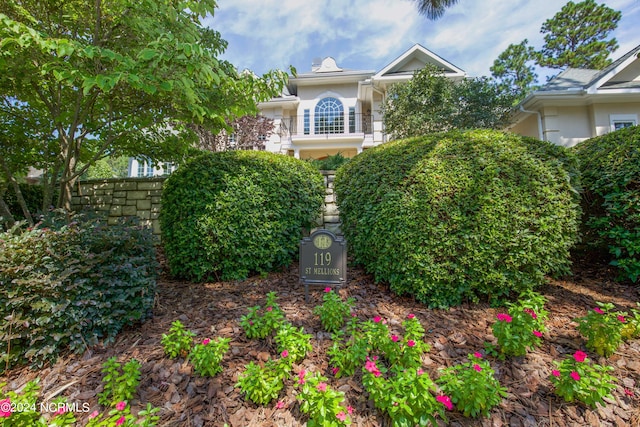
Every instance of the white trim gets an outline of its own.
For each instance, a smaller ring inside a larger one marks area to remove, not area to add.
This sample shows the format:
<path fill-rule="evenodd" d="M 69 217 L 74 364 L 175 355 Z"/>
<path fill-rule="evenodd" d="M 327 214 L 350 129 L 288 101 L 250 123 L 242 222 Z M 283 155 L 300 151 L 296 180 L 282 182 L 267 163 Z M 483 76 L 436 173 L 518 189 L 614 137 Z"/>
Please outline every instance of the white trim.
<path fill-rule="evenodd" d="M 634 126 L 638 124 L 638 114 L 612 114 L 608 117 L 610 117 L 610 128 L 612 132 L 616 130 L 615 128 L 615 124 L 618 123 L 632 122 Z"/>

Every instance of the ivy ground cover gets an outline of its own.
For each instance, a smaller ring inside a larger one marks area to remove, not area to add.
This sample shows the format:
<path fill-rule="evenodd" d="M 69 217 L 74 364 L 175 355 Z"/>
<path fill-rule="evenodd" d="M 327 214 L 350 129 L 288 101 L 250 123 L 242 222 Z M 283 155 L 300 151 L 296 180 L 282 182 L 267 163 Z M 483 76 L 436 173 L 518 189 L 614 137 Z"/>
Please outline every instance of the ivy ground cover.
<path fill-rule="evenodd" d="M 271 274 L 265 278 L 254 277 L 242 282 L 223 282 L 198 285 L 162 279 L 159 283 L 159 294 L 152 319 L 119 335 L 114 345 L 107 348 L 94 347 L 83 355 L 65 357 L 56 364 L 37 372 L 21 369 L 8 372 L 0 381 L 9 383 L 7 388 L 15 389 L 36 377 L 40 378 L 41 396 L 62 395 L 71 403 L 88 411 L 75 413 L 81 426 L 98 405 L 102 381 L 101 366 L 113 355 L 122 363 L 134 358 L 142 364 L 139 388 L 130 403 L 132 413 L 146 408 L 147 402 L 161 409 L 159 425 L 228 426 L 300 426 L 308 419 L 295 396 L 300 391 L 293 379 L 287 379 L 277 399 L 263 407 L 246 400 L 236 383 L 249 362 L 262 363 L 279 357 L 278 346 L 274 339 L 248 339 L 239 322 L 251 306 L 264 305 L 267 292 L 277 292 L 278 304 L 289 322 L 311 334 L 312 351 L 292 369 L 323 374 L 330 389 L 345 392 L 345 404 L 352 408 L 352 426 L 385 426 L 385 420 L 370 400 L 362 384 L 362 374 L 338 378 L 333 374 L 328 353 L 333 341 L 312 309 L 323 302 L 323 288 L 312 292 L 310 302 L 305 304 L 303 287 L 298 284 L 297 271 L 293 268 L 285 273 Z M 423 358 L 423 368 L 433 379 L 437 378 L 439 369 L 467 362 L 469 354 L 481 351 L 508 395 L 483 419 L 466 418 L 456 410 L 446 412 L 449 425 L 551 425 L 637 425 L 640 419 L 640 340 L 626 341 L 606 360 L 587 348 L 574 320 L 585 315 L 601 301 L 611 302 L 628 312 L 640 298 L 636 288 L 615 283 L 613 273 L 604 268 L 576 268 L 573 277 L 549 282 L 539 290 L 547 299 L 548 318 L 540 346 L 523 356 L 501 359 L 485 354 L 484 343 L 495 341 L 492 330 L 497 314 L 504 312 L 504 308 L 492 308 L 487 305 L 466 305 L 448 310 L 430 310 L 410 299 L 393 296 L 386 287 L 374 284 L 371 277 L 356 269 L 349 270 L 348 287 L 341 292 L 342 299 L 353 298 L 353 310 L 363 320 L 379 317 L 386 320 L 390 328 L 400 330 L 408 314 L 414 314 L 425 329 L 424 341 L 432 347 Z M 568 403 L 554 394 L 549 378 L 556 367 L 554 361 L 573 357 L 579 349 L 595 362 L 611 366 L 618 381 L 606 406 L 593 409 L 577 403 Z M 231 339 L 229 349 L 222 361 L 222 371 L 213 377 L 199 376 L 191 363 L 180 357 L 172 359 L 165 354 L 161 340 L 177 319 L 195 333 L 194 342 L 222 337 Z"/>

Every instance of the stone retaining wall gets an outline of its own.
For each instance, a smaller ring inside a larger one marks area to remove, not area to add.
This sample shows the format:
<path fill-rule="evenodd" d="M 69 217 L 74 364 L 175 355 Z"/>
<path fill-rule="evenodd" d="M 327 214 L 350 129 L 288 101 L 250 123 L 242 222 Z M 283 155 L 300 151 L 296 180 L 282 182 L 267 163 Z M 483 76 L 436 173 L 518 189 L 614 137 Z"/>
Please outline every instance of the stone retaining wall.
<path fill-rule="evenodd" d="M 75 185 L 72 200 L 72 209 L 78 211 L 88 209 L 107 215 L 109 224 L 115 224 L 119 217 L 132 216 L 138 216 L 145 225 L 152 227 L 154 236 L 160 237 L 159 211 L 160 212 L 162 188 L 165 177 L 154 177 L 152 178 L 133 178 L 105 179 L 82 181 Z"/>
<path fill-rule="evenodd" d="M 154 236 L 160 237 L 160 231 L 159 214 L 161 206 L 161 199 L 162 187 L 165 177 L 155 177 L 151 178 L 124 178 L 81 181 L 74 188 L 72 200 L 72 208 L 77 211 L 88 209 L 107 215 L 109 224 L 115 224 L 119 217 L 130 216 L 138 216 L 145 225 L 152 227 Z M 335 233 L 340 233 L 340 221 L 333 188 L 335 171 L 322 171 L 326 189 L 325 202 L 322 216 L 319 220 L 325 228 Z"/>

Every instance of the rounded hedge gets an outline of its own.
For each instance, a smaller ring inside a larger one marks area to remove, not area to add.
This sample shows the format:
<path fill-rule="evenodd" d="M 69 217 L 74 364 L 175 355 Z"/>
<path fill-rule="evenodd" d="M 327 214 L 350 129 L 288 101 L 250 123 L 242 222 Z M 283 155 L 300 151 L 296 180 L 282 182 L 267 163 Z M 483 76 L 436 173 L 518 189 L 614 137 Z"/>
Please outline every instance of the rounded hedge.
<path fill-rule="evenodd" d="M 584 191 L 582 202 L 584 213 L 584 230 L 585 242 L 592 247 L 606 249 L 613 257 L 612 264 L 618 267 L 621 278 L 637 282 L 640 275 L 640 126 L 634 126 L 584 141 L 574 147 L 579 163 Z"/>
<path fill-rule="evenodd" d="M 263 273 L 292 262 L 297 256 L 302 229 L 310 227 L 319 216 L 325 192 L 322 175 L 308 163 L 291 157 L 267 152 L 249 151 L 231 151 L 227 152 L 204 152 L 179 167 L 165 182 L 162 195 L 162 207 L 160 215 L 162 238 L 171 275 L 198 281 L 211 277 L 223 280 L 245 279 L 250 273 Z"/>
<path fill-rule="evenodd" d="M 575 161 L 564 148 L 548 143 L 501 132 L 483 130 L 434 134 L 385 144 L 360 154 L 337 171 L 335 189 L 343 223 L 342 228 L 351 249 L 351 255 L 380 281 L 388 282 L 395 293 L 411 295 L 432 307 L 444 307 L 460 304 L 465 298 L 475 302 L 482 297 L 497 302 L 512 293 L 518 293 L 542 283 L 544 274 L 568 272 L 569 250 L 576 240 L 579 214 L 579 199 L 571 181 L 577 175 Z"/>

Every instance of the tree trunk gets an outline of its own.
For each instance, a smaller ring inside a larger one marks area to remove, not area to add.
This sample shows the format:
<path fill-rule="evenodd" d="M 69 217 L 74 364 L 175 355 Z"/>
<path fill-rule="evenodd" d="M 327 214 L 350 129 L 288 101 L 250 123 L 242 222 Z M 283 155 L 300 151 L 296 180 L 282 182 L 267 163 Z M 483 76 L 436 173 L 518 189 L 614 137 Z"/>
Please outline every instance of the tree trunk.
<path fill-rule="evenodd" d="M 3 195 L 5 194 L 0 194 L 0 216 L 2 219 L 2 221 L 0 221 L 1 226 L 3 222 L 10 228 L 15 224 L 15 220 L 10 211 L 8 206 L 4 200 Z"/>
<path fill-rule="evenodd" d="M 34 222 L 25 200 L 21 192 L 19 184 L 9 169 L 4 159 L 0 160 L 0 166 L 1 166 L 5 174 L 6 179 L 10 182 L 13 188 L 16 195 L 17 200 L 22 210 L 23 214 L 25 218 L 28 222 L 30 226 L 34 226 Z"/>

